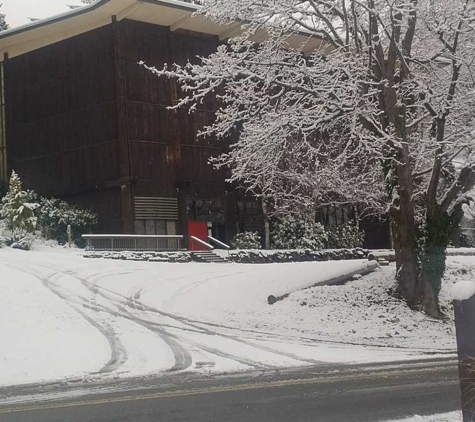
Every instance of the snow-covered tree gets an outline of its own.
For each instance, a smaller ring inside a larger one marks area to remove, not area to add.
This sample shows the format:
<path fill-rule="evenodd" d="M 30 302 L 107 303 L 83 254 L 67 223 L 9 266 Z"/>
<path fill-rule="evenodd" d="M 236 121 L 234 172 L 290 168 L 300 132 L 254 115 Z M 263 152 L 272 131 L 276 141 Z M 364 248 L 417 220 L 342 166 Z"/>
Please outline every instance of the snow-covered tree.
<path fill-rule="evenodd" d="M 213 161 L 216 166 L 229 166 L 232 170 L 231 181 L 239 182 L 258 195 L 273 199 L 278 209 L 294 210 L 317 205 L 358 205 L 359 209 L 387 212 L 390 216 L 397 264 L 398 292 L 412 308 L 421 308 L 431 315 L 439 316 L 438 295 L 445 268 L 445 251 L 452 230 L 459 224 L 467 192 L 475 183 L 474 145 L 475 0 L 261 0 L 207 0 L 200 12 L 222 25 L 243 22 L 243 32 L 198 63 L 152 70 L 158 75 L 176 78 L 184 94 L 177 107 L 198 108 L 207 96 L 217 96 L 219 104 L 215 123 L 203 130 L 201 135 L 218 137 L 232 144 L 230 150 Z M 292 47 L 292 37 L 298 34 L 304 39 L 298 48 Z"/>
<path fill-rule="evenodd" d="M 67 226 L 70 225 L 72 230 L 72 239 L 75 244 L 79 246 L 83 246 L 84 242 L 82 235 L 90 232 L 98 225 L 98 215 L 89 210 L 80 208 L 56 198 L 46 198 L 38 196 L 33 192 L 29 192 L 30 202 L 38 203 L 38 207 L 35 211 L 38 229 L 44 238 L 57 240 L 60 244 L 64 244 L 68 241 L 67 230 Z"/>
<path fill-rule="evenodd" d="M 6 18 L 5 14 L 1 13 L 0 14 L 0 32 L 5 30 L 9 29 L 9 26 L 6 20 Z M 0 10 L 3 6 L 3 4 L 0 4 Z"/>
<path fill-rule="evenodd" d="M 2 200 L 2 204 L 0 210 L 0 216 L 4 221 L 6 227 L 11 233 L 12 241 L 17 241 L 27 233 L 32 233 L 35 231 L 37 220 L 34 211 L 38 206 L 38 204 L 29 202 L 27 192 L 23 190 L 21 181 L 18 175 L 13 170 L 9 182 L 9 190 Z"/>

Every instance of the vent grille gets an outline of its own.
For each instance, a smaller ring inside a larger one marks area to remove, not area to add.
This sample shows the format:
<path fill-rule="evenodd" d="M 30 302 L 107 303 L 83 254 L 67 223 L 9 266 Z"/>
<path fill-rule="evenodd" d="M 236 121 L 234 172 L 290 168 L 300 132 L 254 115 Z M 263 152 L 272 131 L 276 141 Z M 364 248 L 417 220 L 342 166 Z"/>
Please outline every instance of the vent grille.
<path fill-rule="evenodd" d="M 178 220 L 178 202 L 177 198 L 147 197 L 134 197 L 135 213 L 135 220 Z"/>

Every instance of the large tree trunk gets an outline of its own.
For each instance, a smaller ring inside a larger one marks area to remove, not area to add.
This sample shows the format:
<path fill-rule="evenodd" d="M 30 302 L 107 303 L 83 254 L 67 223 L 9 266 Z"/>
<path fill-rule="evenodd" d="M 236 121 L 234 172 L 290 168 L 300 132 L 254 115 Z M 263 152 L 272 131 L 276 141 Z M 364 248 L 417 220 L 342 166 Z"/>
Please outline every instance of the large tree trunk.
<path fill-rule="evenodd" d="M 417 245 L 416 241 L 417 237 L 416 226 L 414 211 L 412 200 L 412 179 L 409 166 L 397 164 L 397 177 L 398 181 L 397 192 L 400 199 L 391 212 L 392 220 L 392 229 L 397 271 L 396 278 L 398 282 L 398 294 L 403 297 L 411 308 L 415 308 L 417 304 L 418 267 L 417 254 Z"/>
<path fill-rule="evenodd" d="M 451 231 L 446 216 L 436 217 L 428 218 L 426 224 L 423 249 L 421 253 L 421 272 L 417 295 L 419 296 L 421 308 L 429 315 L 436 318 L 441 316 L 438 300 L 442 279 L 445 271 L 446 251 L 450 236 Z"/>
<path fill-rule="evenodd" d="M 270 250 L 270 226 L 268 214 L 267 205 L 265 198 L 263 196 L 262 201 L 262 208 L 264 231 L 264 248 L 268 250 L 269 248 Z"/>
<path fill-rule="evenodd" d="M 419 270 L 417 248 L 417 229 L 413 201 L 413 182 L 411 161 L 407 142 L 404 112 L 395 106 L 390 109 L 389 116 L 393 122 L 397 133 L 402 142 L 400 147 L 393 147 L 394 155 L 397 162 L 393 162 L 392 203 L 391 211 L 393 240 L 396 259 L 398 290 L 398 294 L 405 299 L 411 308 L 415 308 L 418 304 L 417 289 L 419 278 Z"/>
<path fill-rule="evenodd" d="M 463 215 L 462 207 L 459 205 L 449 214 L 446 212 L 442 212 L 438 206 L 428 208 L 424 233 L 424 243 L 421 255 L 421 269 L 420 280 L 417 293 L 420 299 L 420 304 L 423 310 L 429 315 L 435 317 L 441 317 L 438 299 L 446 266 L 446 249 L 450 241 L 451 236 L 458 228 Z"/>

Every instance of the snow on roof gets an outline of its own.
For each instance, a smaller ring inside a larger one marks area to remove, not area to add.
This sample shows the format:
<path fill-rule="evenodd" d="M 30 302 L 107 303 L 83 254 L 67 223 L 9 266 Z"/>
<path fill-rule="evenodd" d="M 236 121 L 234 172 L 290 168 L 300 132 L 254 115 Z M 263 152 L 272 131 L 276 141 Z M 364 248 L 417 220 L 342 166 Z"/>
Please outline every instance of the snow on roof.
<path fill-rule="evenodd" d="M 110 0 L 97 0 L 89 5 L 85 5 L 68 11 L 63 13 L 46 18 L 32 21 L 32 22 L 22 25 L 0 32 L 0 39 L 7 38 L 19 33 L 31 30 L 61 20 L 67 19 L 70 17 L 86 13 L 98 7 L 102 4 Z"/>
<path fill-rule="evenodd" d="M 0 61 L 4 60 L 5 55 L 12 58 L 97 28 L 110 24 L 114 16 L 119 21 L 123 19 L 129 19 L 169 27 L 173 31 L 180 29 L 217 36 L 222 40 L 237 35 L 241 31 L 241 26 L 238 22 L 225 25 L 221 25 L 199 14 L 195 14 L 202 6 L 178 0 L 97 0 L 93 3 L 46 19 L 37 21 L 0 33 Z M 291 48 L 300 48 L 304 51 L 311 51 L 319 48 L 322 40 L 308 33 L 294 34 L 288 41 Z M 255 42 L 260 42 L 265 39 L 266 33 L 256 34 Z"/>

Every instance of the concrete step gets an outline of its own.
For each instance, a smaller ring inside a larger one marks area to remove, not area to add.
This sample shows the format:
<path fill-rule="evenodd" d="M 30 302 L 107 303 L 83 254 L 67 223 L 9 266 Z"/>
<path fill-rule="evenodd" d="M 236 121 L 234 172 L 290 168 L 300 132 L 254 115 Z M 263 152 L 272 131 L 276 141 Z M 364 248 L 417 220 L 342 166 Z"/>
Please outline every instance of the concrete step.
<path fill-rule="evenodd" d="M 209 251 L 201 251 L 197 252 L 192 252 L 191 255 L 193 259 L 194 260 L 198 262 L 213 263 L 225 263 L 229 261 L 227 261 L 221 257 L 214 253 Z"/>

